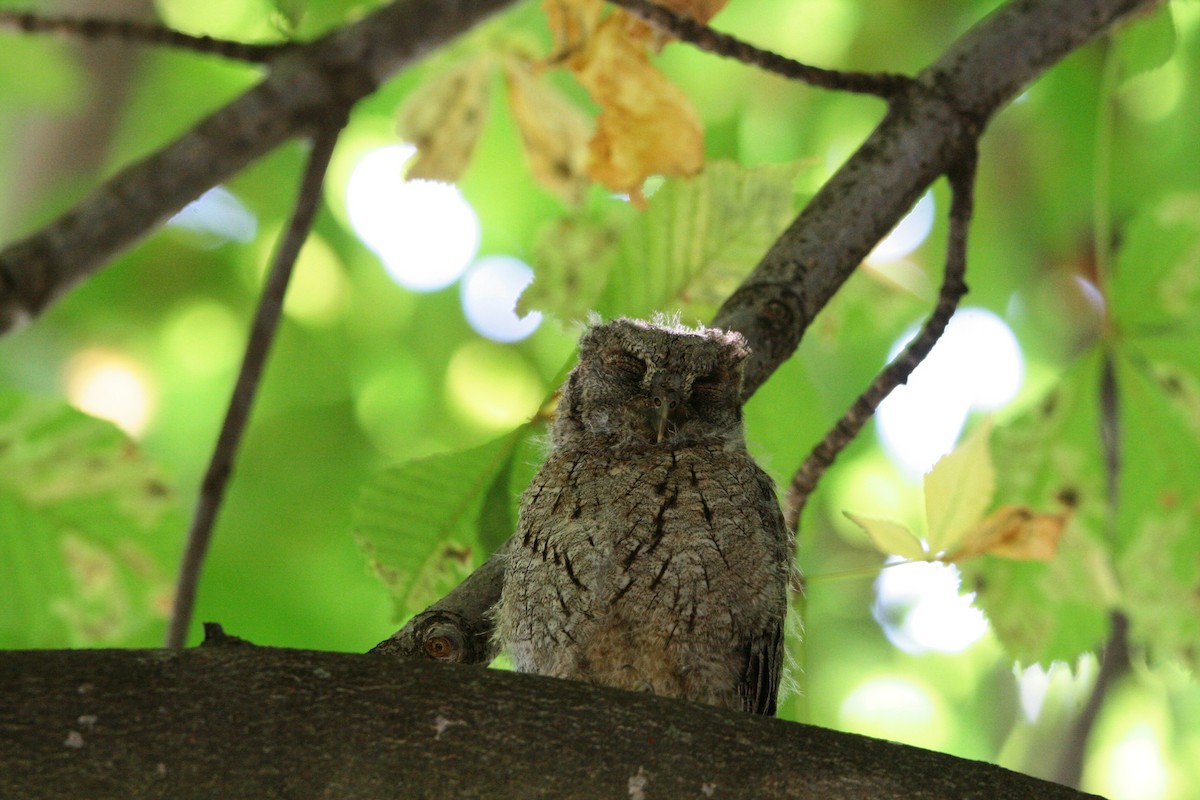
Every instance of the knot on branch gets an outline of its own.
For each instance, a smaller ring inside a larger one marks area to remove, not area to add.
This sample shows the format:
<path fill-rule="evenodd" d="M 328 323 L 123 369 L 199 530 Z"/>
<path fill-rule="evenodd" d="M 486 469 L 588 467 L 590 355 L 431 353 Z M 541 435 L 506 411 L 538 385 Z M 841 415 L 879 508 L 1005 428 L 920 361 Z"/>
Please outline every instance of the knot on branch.
<path fill-rule="evenodd" d="M 400 631 L 377 645 L 368 652 L 396 656 L 413 657 L 444 662 L 477 664 L 489 662 L 494 656 L 489 627 L 475 625 L 463 615 L 445 610 L 431 609 L 416 616 Z"/>

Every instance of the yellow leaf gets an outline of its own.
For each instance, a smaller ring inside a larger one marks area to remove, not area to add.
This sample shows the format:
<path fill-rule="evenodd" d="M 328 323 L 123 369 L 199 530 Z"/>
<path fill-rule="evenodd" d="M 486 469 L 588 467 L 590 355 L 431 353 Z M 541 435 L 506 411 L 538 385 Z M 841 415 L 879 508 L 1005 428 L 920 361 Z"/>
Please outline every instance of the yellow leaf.
<path fill-rule="evenodd" d="M 520 133 L 527 160 L 534 178 L 545 188 L 569 204 L 578 205 L 590 181 L 584 171 L 590 127 L 583 111 L 544 80 L 539 79 L 529 61 L 515 57 L 507 60 L 505 66 L 511 108 Z"/>
<path fill-rule="evenodd" d="M 703 132 L 697 115 L 686 96 L 652 65 L 644 43 L 626 32 L 627 24 L 632 17 L 624 12 L 615 12 L 604 19 L 582 53 L 567 63 L 601 109 L 595 134 L 589 145 L 587 171 L 590 176 L 610 189 L 628 193 L 632 202 L 644 207 L 641 185 L 652 174 L 672 175 L 692 175 L 699 171 L 703 162 Z"/>
<path fill-rule="evenodd" d="M 890 521 L 859 516 L 843 510 L 844 515 L 866 532 L 877 549 L 884 554 L 892 554 L 913 560 L 926 560 L 929 555 L 918 538 L 903 525 Z"/>
<path fill-rule="evenodd" d="M 1051 561 L 1055 558 L 1069 516 L 1065 513 L 1038 513 L 1024 506 L 1009 506 L 1000 507 L 975 527 L 964 537 L 960 549 L 944 560 L 951 562 L 962 561 L 985 553 L 1009 559 Z"/>
<path fill-rule="evenodd" d="M 965 537 L 982 519 L 993 498 L 995 487 L 995 474 L 988 443 L 992 427 L 989 419 L 972 432 L 958 447 L 938 461 L 924 479 L 924 487 L 927 527 L 927 541 L 931 552 L 935 553 L 956 550 Z"/>
<path fill-rule="evenodd" d="M 409 178 L 454 182 L 463 175 L 483 128 L 489 104 L 488 84 L 492 63 L 490 56 L 484 55 L 472 59 L 424 84 L 408 96 L 399 111 L 398 130 L 401 137 L 417 146 L 418 154 L 406 173 Z"/>
<path fill-rule="evenodd" d="M 656 4 L 689 18 L 706 25 L 716 13 L 726 5 L 727 0 L 656 0 Z M 664 33 L 652 28 L 638 18 L 630 24 L 630 35 L 650 41 L 656 53 L 668 41 L 674 39 Z"/>
<path fill-rule="evenodd" d="M 601 0 L 544 0 L 543 7 L 551 33 L 554 38 L 556 55 L 551 58 L 552 63 L 563 61 L 580 53 L 599 25 L 605 3 Z"/>

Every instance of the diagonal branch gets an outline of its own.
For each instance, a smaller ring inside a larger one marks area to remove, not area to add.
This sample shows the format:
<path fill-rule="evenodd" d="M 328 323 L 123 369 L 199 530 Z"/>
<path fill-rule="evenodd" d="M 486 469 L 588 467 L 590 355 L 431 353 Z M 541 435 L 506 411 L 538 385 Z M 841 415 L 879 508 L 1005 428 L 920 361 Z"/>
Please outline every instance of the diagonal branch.
<path fill-rule="evenodd" d="M 928 355 L 943 333 L 967 288 L 964 281 L 968 234 L 972 216 L 976 155 L 973 151 L 949 175 L 952 194 L 944 278 L 934 310 L 918 334 L 898 356 L 884 368 L 858 397 L 807 457 L 792 479 L 787 492 L 786 521 L 789 529 L 795 532 L 804 507 L 820 479 L 841 452 L 857 435 L 874 414 L 880 403 L 899 385 L 906 383 L 912 372 Z"/>
<path fill-rule="evenodd" d="M 995 113 L 1051 65 L 1131 13 L 1154 5 L 1158 0 L 1010 0 L 954 42 L 938 60 L 921 72 L 911 87 L 891 102 L 887 115 L 852 157 L 827 181 L 718 312 L 712 324 L 744 333 L 753 349 L 746 370 L 744 395 L 747 399 L 794 352 L 809 324 L 872 248 L 899 221 L 932 182 L 960 161 Z"/>
<path fill-rule="evenodd" d="M 299 46 L 271 62 L 269 74 L 263 81 L 152 155 L 122 170 L 49 225 L 0 251 L 0 334 L 40 314 L 47 306 L 208 189 L 220 183 L 288 139 L 311 134 L 331 108 L 349 108 L 373 92 L 387 78 L 515 0 L 395 0 L 359 20 L 309 44 Z"/>
<path fill-rule="evenodd" d="M 989 119 L 1030 82 L 1069 52 L 1098 36 L 1128 14 L 1151 6 L 1158 0 L 1011 0 L 962 36 L 889 103 L 887 115 L 859 149 L 820 190 L 717 313 L 712 325 L 744 333 L 752 350 L 745 372 L 744 399 L 748 399 L 794 351 L 812 320 L 873 247 L 895 225 L 934 180 L 970 158 Z M 461 607 L 442 603 L 416 616 L 380 650 L 428 658 L 427 642 L 418 634 L 436 613 L 443 624 L 457 614 L 469 624 L 456 635 L 465 641 L 491 629 L 486 612 L 500 595 L 497 569 L 479 569 L 454 592 L 469 602 Z M 432 626 L 445 637 L 445 626 Z"/>
<path fill-rule="evenodd" d="M 717 31 L 691 18 L 647 0 L 608 0 L 612 3 L 630 11 L 654 26 L 675 37 L 713 54 L 734 59 L 793 80 L 797 80 L 820 88 L 879 96 L 887 100 L 895 96 L 913 80 L 900 74 L 842 71 L 815 67 L 755 46 L 728 34 Z"/>
<path fill-rule="evenodd" d="M 142 44 L 159 45 L 253 63 L 266 63 L 295 47 L 292 43 L 262 44 L 247 43 L 186 34 L 160 25 L 134 20 L 63 17 L 51 17 L 13 10 L 0 10 L 0 29 L 11 29 L 31 33 L 55 33 L 90 41 L 111 40 Z"/>
<path fill-rule="evenodd" d="M 215 522 L 257 389 L 282 312 L 284 298 L 295 263 L 312 227 L 321 197 L 321 190 L 334 147 L 345 121 L 345 115 L 337 115 L 315 138 L 302 179 L 292 218 L 280 241 L 252 323 L 242 363 L 216 445 L 201 486 L 199 501 L 189 531 L 177 586 L 173 611 L 165 642 L 168 647 L 179 648 L 184 645 L 191 619 L 200 574 Z"/>

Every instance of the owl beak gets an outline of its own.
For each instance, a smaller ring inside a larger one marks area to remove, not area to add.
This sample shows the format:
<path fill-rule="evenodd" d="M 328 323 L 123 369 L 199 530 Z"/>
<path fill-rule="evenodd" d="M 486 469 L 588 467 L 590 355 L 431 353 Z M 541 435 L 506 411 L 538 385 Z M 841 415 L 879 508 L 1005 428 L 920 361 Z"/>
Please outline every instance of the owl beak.
<path fill-rule="evenodd" d="M 654 408 L 652 415 L 656 430 L 656 443 L 661 443 L 666 436 L 670 424 L 677 419 L 683 408 L 683 398 L 679 392 L 664 388 L 660 388 L 653 391 L 652 400 Z"/>

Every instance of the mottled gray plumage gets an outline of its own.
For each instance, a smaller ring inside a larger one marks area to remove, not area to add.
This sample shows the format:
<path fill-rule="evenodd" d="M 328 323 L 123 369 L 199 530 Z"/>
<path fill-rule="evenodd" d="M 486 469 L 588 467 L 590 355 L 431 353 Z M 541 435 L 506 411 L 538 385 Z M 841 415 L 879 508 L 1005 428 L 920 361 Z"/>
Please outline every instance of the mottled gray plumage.
<path fill-rule="evenodd" d="M 580 362 L 564 385 L 552 433 L 552 452 L 522 498 L 517 536 L 510 550 L 502 598 L 497 610 L 497 634 L 518 670 L 689 699 L 773 715 L 781 674 L 791 546 L 772 483 L 745 450 L 740 402 L 742 363 L 749 352 L 740 334 L 623 320 L 592 326 L 580 340 Z"/>

